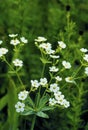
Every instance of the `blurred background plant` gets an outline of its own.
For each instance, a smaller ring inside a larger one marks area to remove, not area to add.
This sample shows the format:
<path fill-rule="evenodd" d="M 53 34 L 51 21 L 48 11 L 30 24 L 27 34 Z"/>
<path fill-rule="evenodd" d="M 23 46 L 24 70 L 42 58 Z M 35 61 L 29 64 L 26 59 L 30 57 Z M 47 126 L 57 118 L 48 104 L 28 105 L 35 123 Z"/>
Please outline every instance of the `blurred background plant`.
<path fill-rule="evenodd" d="M 45 1 L 37 0 L 32 0 L 34 1 L 26 0 L 6 0 L 2 1 L 2 0 L 0 2 L 0 40 L 2 40 L 5 42 L 3 44 L 8 47 L 10 47 L 11 51 L 12 49 L 9 45 L 9 40 L 8 35 L 12 33 L 16 33 L 21 35 L 19 36 L 25 36 L 29 41 L 28 45 L 23 49 L 21 54 L 21 58 L 24 59 L 24 75 L 25 79 L 23 78 L 24 82 L 28 84 L 27 88 L 30 84 L 29 80 L 32 79 L 37 79 L 41 74 L 41 62 L 39 61 L 39 57 L 40 53 L 39 52 L 35 47 L 34 43 L 34 39 L 38 36 L 42 36 L 46 37 L 52 44 L 54 48 L 56 46 L 56 42 L 57 40 L 61 40 L 65 42 L 69 47 L 70 51 L 70 55 L 69 57 L 76 69 L 80 66 L 80 62 L 79 59 L 80 55 L 78 49 L 82 47 L 88 48 L 87 47 L 88 37 L 88 1 L 86 0 L 73 0 L 43 0 Z M 68 90 L 67 88 L 63 88 L 63 92 L 68 95 L 68 99 L 69 99 L 71 103 L 71 107 L 65 111 L 59 110 L 52 111 L 52 113 L 49 113 L 50 117 L 49 119 L 38 119 L 36 123 L 36 127 L 35 128 L 39 130 L 54 130 L 52 129 L 59 130 L 87 130 L 88 126 L 88 102 L 87 89 L 88 85 L 87 84 L 88 80 L 87 78 L 83 78 L 76 81 L 80 84 L 77 88 L 72 84 L 68 84 Z M 6 74 L 8 71 L 6 66 L 5 63 L 1 62 L 0 65 L 0 129 L 2 130 L 6 128 L 3 127 L 8 119 L 8 113 L 7 100 L 6 102 L 7 96 L 8 87 L 7 85 Z M 27 126 L 31 126 L 30 125 L 31 118 L 27 117 L 28 118 L 20 118 L 20 122 L 19 129 L 23 130 L 25 129 L 27 130 Z M 8 57 L 9 61 L 11 60 L 12 56 L 12 50 Z M 69 54 L 65 54 L 65 50 L 63 54 L 67 59 L 68 55 Z M 10 98 L 14 95 L 12 94 Z M 80 72 L 79 75 L 80 77 Z"/>

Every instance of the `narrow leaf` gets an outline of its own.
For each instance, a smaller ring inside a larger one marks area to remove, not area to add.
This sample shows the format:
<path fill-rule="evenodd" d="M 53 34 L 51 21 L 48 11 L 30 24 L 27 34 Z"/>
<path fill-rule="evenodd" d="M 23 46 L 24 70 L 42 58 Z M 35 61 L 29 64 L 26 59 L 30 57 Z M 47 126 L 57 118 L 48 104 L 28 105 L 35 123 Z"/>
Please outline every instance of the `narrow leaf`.
<path fill-rule="evenodd" d="M 51 63 L 53 62 L 49 61 L 48 60 L 44 58 L 40 58 L 40 59 L 42 62 L 42 63 L 46 64 L 47 63 Z"/>
<path fill-rule="evenodd" d="M 51 106 L 47 106 L 41 109 L 43 111 L 53 110 L 55 107 Z"/>
<path fill-rule="evenodd" d="M 43 118 L 49 118 L 49 116 L 45 113 L 41 111 L 39 112 L 37 112 L 36 115 Z"/>
<path fill-rule="evenodd" d="M 35 105 L 33 101 L 29 95 L 26 101 L 26 104 L 27 102 L 30 106 L 34 107 Z"/>
<path fill-rule="evenodd" d="M 28 115 L 32 115 L 36 113 L 33 111 L 25 111 L 20 114 L 22 115 L 26 115 L 24 116 Z"/>
<path fill-rule="evenodd" d="M 40 108 L 41 106 L 41 108 L 45 106 L 45 105 L 48 101 L 49 99 L 49 95 L 47 95 L 43 96 L 40 100 L 39 105 Z"/>
<path fill-rule="evenodd" d="M 0 99 L 0 110 L 2 110 L 5 106 L 7 103 L 8 99 L 8 95 L 6 95 Z"/>

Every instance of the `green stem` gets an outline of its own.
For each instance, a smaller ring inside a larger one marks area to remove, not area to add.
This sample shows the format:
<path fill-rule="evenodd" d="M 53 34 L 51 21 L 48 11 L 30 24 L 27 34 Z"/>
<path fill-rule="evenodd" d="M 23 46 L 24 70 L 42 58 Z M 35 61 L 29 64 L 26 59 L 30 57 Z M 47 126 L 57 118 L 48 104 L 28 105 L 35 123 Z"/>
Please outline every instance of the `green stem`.
<path fill-rule="evenodd" d="M 45 66 L 47 64 L 44 64 L 43 67 L 41 77 L 42 78 L 44 74 Z"/>
<path fill-rule="evenodd" d="M 68 38 L 68 42 L 69 44 L 70 36 L 70 31 L 69 33 L 70 29 L 70 13 L 68 11 L 67 16 L 67 28 L 68 36 L 67 40 Z"/>
<path fill-rule="evenodd" d="M 38 104 L 40 97 L 41 87 L 40 85 L 39 90 L 37 100 L 37 104 Z M 42 78 L 44 74 L 45 66 L 47 64 L 43 64 L 43 67 L 41 77 Z"/>
<path fill-rule="evenodd" d="M 11 70 L 16 71 L 14 69 L 9 63 L 4 56 L 3 59 L 11 69 Z"/>
<path fill-rule="evenodd" d="M 35 121 L 36 119 L 36 115 L 34 115 L 32 121 L 31 129 L 29 130 L 34 130 Z"/>
<path fill-rule="evenodd" d="M 76 79 L 87 78 L 85 77 L 87 76 L 82 76 L 78 77 L 73 79 Z"/>
<path fill-rule="evenodd" d="M 24 85 L 18 73 L 16 71 L 16 74 L 20 83 L 22 86 L 23 87 L 20 87 L 25 89 Z"/>
<path fill-rule="evenodd" d="M 11 69 L 12 70 L 14 71 L 20 83 L 22 86 L 22 88 L 25 88 L 23 83 L 19 75 L 16 70 L 14 70 L 14 69 L 8 62 L 4 56 L 4 60 Z"/>
<path fill-rule="evenodd" d="M 75 77 L 78 73 L 82 67 L 82 64 L 78 69 L 75 74 L 74 73 L 72 77 L 75 78 Z"/>
<path fill-rule="evenodd" d="M 14 81 L 10 78 L 12 77 L 7 77 L 9 78 L 9 82 L 8 93 L 8 120 L 9 126 L 8 127 L 10 128 L 5 128 L 11 130 L 16 130 L 18 126 L 18 115 L 15 109 L 15 106 L 14 108 L 16 101 L 17 103 L 17 91 Z M 13 97 L 13 98 L 12 99 L 12 97 Z M 12 117 L 13 117 L 13 118 L 12 119 Z"/>

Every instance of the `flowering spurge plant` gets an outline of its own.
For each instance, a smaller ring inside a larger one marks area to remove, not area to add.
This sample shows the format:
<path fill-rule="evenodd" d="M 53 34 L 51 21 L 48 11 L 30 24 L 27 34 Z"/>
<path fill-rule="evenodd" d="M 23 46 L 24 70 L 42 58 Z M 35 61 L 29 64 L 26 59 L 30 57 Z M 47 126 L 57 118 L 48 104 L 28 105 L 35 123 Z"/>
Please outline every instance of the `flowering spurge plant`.
<path fill-rule="evenodd" d="M 42 71 L 41 73 L 41 77 L 38 78 L 40 79 L 31 79 L 30 82 L 30 87 L 26 89 L 26 88 L 23 82 L 20 77 L 20 72 L 23 66 L 24 65 L 22 60 L 19 58 L 19 54 L 18 53 L 23 45 L 29 41 L 23 37 L 22 37 L 18 39 L 18 34 L 10 34 L 9 37 L 11 38 L 10 43 L 12 46 L 13 44 L 14 55 L 11 63 L 10 64 L 6 58 L 6 54 L 10 53 L 8 52 L 10 51 L 6 48 L 1 47 L 0 50 L 0 56 L 1 60 L 6 62 L 9 67 L 9 76 L 11 77 L 10 73 L 11 74 L 14 73 L 17 77 L 21 87 L 18 90 L 17 88 L 11 91 L 15 91 L 15 96 L 19 95 L 18 96 L 18 100 L 15 100 L 14 103 L 14 108 L 16 113 L 17 111 L 17 114 L 28 116 L 29 115 L 33 115 L 32 125 L 31 126 L 31 130 L 35 129 L 34 128 L 35 120 L 37 115 L 38 116 L 44 118 L 49 118 L 49 117 L 46 112 L 52 110 L 56 108 L 67 108 L 71 106 L 71 104 L 67 98 L 62 91 L 62 89 L 64 86 L 68 87 L 68 84 L 72 84 L 76 86 L 77 84 L 76 80 L 80 78 L 88 76 L 88 53 L 87 55 L 88 50 L 86 48 L 82 48 L 78 51 L 80 51 L 82 55 L 82 57 L 80 60 L 81 65 L 80 65 L 78 69 L 73 71 L 73 73 L 70 74 L 72 75 L 68 75 L 68 73 L 73 67 L 69 60 L 62 57 L 61 56 L 62 51 L 68 47 L 63 41 L 57 41 L 57 45 L 56 49 L 52 49 L 52 44 L 48 42 L 47 43 L 47 39 L 43 37 L 37 37 L 39 38 L 35 39 L 35 43 L 36 47 L 40 50 L 41 54 L 41 55 L 40 59 L 43 65 Z M 81 75 L 83 76 L 77 77 L 77 75 L 81 69 L 84 69 L 84 74 Z M 45 72 L 47 66 L 48 68 L 48 72 L 49 76 L 48 78 L 44 76 Z M 65 75 L 67 74 L 67 76 L 65 77 L 63 77 L 64 73 L 67 72 Z M 9 109 L 11 108 L 12 110 L 13 104 L 12 102 L 12 108 L 11 105 L 10 104 Z M 1 45 L 3 45 L 3 42 L 1 42 Z M 14 83 L 15 85 L 15 81 L 13 81 Z M 48 67 L 47 65 L 48 63 Z"/>

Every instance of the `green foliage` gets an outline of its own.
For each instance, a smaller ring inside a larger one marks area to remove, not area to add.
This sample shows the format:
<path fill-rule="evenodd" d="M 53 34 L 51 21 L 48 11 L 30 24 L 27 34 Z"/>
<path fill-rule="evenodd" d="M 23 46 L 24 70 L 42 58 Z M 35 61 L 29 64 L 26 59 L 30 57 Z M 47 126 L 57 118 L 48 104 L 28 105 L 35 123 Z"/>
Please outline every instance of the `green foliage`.
<path fill-rule="evenodd" d="M 51 61 L 47 61 L 46 58 L 41 58 L 41 62 L 39 59 L 40 54 L 38 50 L 34 47 L 34 39 L 38 36 L 45 36 L 52 44 L 55 49 L 57 40 L 61 40 L 67 44 L 68 53 L 70 49 L 70 55 L 65 51 L 60 54 L 60 56 L 72 62 L 70 63 L 74 65 L 75 71 L 73 73 L 73 70 L 69 72 L 65 71 L 64 75 L 62 70 L 62 77 L 71 76 L 70 74 L 76 75 L 76 71 L 79 67 L 81 62 L 79 60 L 81 56 L 78 50 L 82 47 L 87 47 L 88 35 L 88 0 L 82 0 L 80 3 L 80 0 L 32 0 L 34 1 L 26 0 L 0 0 L 0 38 L 6 42 L 2 43 L 9 49 L 9 41 L 8 34 L 13 33 L 17 33 L 24 36 L 28 38 L 29 42 L 27 46 L 22 50 L 21 55 L 19 54 L 13 56 L 12 47 L 10 47 L 10 53 L 8 57 L 9 61 L 14 58 L 18 56 L 24 59 L 24 65 L 25 65 L 24 69 L 20 74 L 28 90 L 30 89 L 30 79 L 38 79 L 41 75 L 42 62 L 46 64 L 47 63 L 51 63 Z M 83 106 L 87 111 L 87 103 L 85 103 L 87 90 L 87 85 L 88 79 L 82 79 L 76 80 L 76 84 L 67 84 L 63 81 L 65 85 L 61 84 L 61 89 L 66 96 L 71 102 L 71 106 L 68 110 L 47 112 L 47 114 L 49 113 L 49 119 L 39 119 L 44 123 L 40 124 L 37 120 L 36 128 L 40 130 L 54 130 L 52 129 L 59 130 L 78 130 L 82 128 L 86 130 L 88 129 L 88 119 L 87 115 L 86 120 L 82 119 L 83 113 Z M 17 85 L 19 88 L 19 82 L 14 75 L 15 73 L 12 74 L 10 69 L 9 71 L 6 65 L 2 62 L 0 65 L 0 88 L 1 86 L 0 93 L 0 119 L 6 119 L 0 121 L 0 129 L 3 130 L 15 130 L 18 125 L 18 117 L 15 111 L 14 105 L 17 100 L 17 94 L 20 90 L 20 88 L 16 89 Z M 39 110 L 36 115 L 40 117 L 48 118 L 48 117 L 45 113 L 49 110 L 54 110 L 48 106 L 44 106 L 47 101 L 46 97 L 42 97 L 38 105 Z M 27 102 L 30 107 L 28 107 L 26 112 L 24 112 L 24 115 L 28 115 L 28 119 L 30 115 L 35 114 L 35 112 L 33 113 L 35 107 L 34 104 L 34 100 L 29 97 Z M 8 75 L 8 72 L 12 78 L 10 79 L 10 83 L 5 79 Z M 16 88 L 12 80 L 12 79 L 16 79 Z M 50 77 L 47 74 L 47 68 L 45 74 L 49 80 Z M 67 10 L 67 8 L 69 5 L 71 9 Z M 78 73 L 77 76 L 80 77 L 80 73 Z M 14 128 L 11 127 L 14 123 Z M 82 124 L 83 121 L 86 126 Z M 84 69 L 80 72 L 83 73 Z M 4 113 L 4 108 L 6 112 Z M 65 86 L 68 85 L 68 88 Z M 9 97 L 8 94 L 6 94 L 9 93 Z M 7 110 L 8 107 L 8 112 Z"/>

